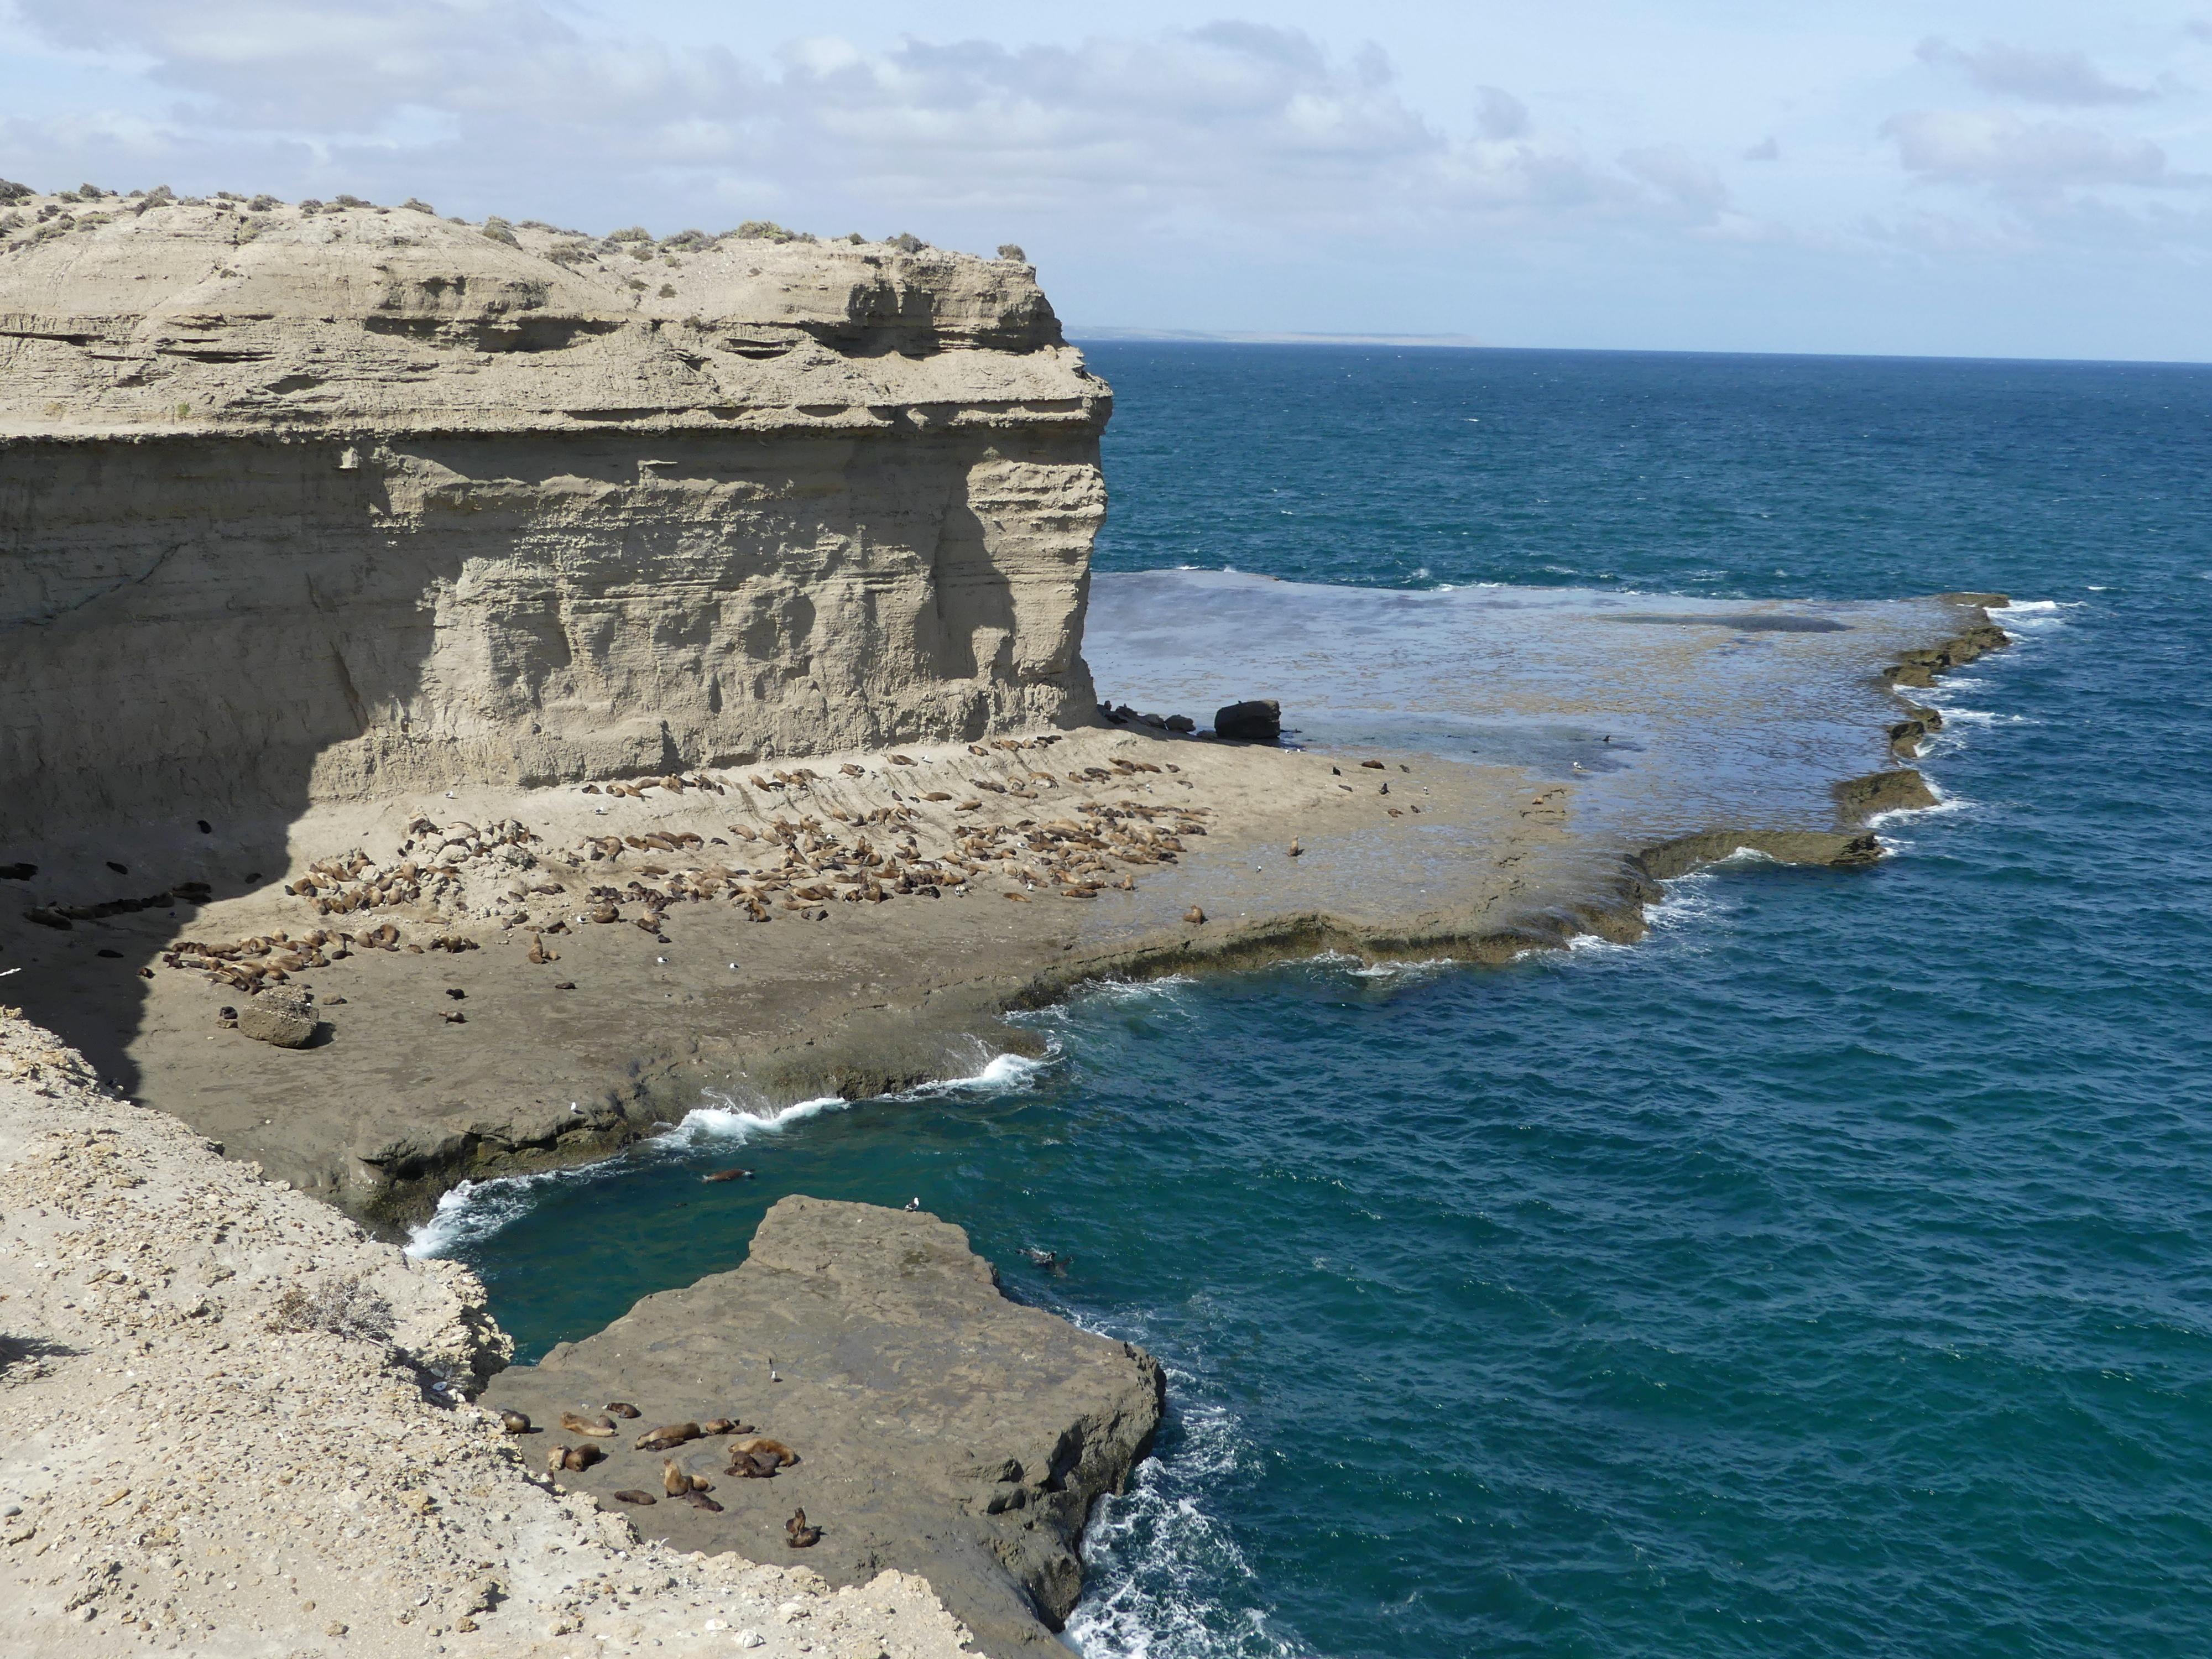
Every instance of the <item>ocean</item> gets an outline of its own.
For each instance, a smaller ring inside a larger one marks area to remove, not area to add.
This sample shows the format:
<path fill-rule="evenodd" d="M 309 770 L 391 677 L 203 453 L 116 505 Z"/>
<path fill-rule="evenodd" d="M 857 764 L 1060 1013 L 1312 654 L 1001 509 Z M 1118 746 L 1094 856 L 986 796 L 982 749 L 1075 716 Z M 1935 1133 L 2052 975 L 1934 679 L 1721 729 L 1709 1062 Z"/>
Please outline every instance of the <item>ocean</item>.
<path fill-rule="evenodd" d="M 966 1227 L 1016 1294 L 1158 1353 L 1170 1372 L 1170 1421 L 1131 1493 L 1101 1507 L 1072 1640 L 1089 1659 L 1937 1656 L 2198 1656 L 2212 1650 L 2212 1030 L 2206 1006 L 2212 611 L 2212 368 L 1113 343 L 1088 354 L 1117 392 L 1100 570 L 1226 569 L 1364 588 L 1592 587 L 1673 598 L 1886 600 L 1955 589 L 2008 592 L 2016 642 L 1932 693 L 1950 724 L 1923 763 L 1943 805 L 1884 824 L 1891 860 L 1852 874 L 1736 862 L 1673 883 L 1647 941 L 1528 957 L 1504 969 L 1299 959 L 1235 976 L 1097 988 L 1023 1020 L 1051 1040 L 1045 1060 L 994 1060 L 968 1083 L 761 1119 L 709 1099 L 678 1133 L 594 1170 L 471 1188 L 421 1241 L 477 1267 L 526 1358 L 605 1325 L 639 1296 L 735 1265 L 766 1205 L 789 1192 L 927 1206 Z M 703 1206 L 696 1175 L 739 1142 L 761 1179 Z M 1073 1258 L 1064 1279 L 1030 1267 L 1024 1244 Z M 599 1273 L 579 1277 L 573 1243 L 588 1228 Z"/>

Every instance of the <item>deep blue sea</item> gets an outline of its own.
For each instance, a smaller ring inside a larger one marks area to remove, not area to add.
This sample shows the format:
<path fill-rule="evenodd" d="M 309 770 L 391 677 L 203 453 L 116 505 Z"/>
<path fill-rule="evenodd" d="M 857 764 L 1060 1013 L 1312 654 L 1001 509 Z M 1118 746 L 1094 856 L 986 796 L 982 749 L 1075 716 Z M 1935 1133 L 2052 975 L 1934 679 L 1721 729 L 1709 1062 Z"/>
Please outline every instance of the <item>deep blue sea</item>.
<path fill-rule="evenodd" d="M 1103 569 L 1195 564 L 1348 585 L 1571 584 L 1700 596 L 1876 599 L 1965 588 L 2013 593 L 2018 645 L 1946 683 L 1950 730 L 1924 763 L 1947 805 L 1886 828 L 1895 857 L 1863 874 L 1734 866 L 1676 883 L 1645 944 L 1579 949 L 1492 970 L 1297 960 L 1246 977 L 1099 988 L 1038 1016 L 1055 1056 L 969 1085 L 794 1115 L 766 1132 L 727 1115 L 601 1170 L 478 1194 L 443 1235 L 482 1272 L 526 1355 L 606 1323 L 639 1295 L 735 1265 L 765 1205 L 790 1191 L 927 1206 L 965 1225 L 1017 1293 L 1154 1350 L 1170 1369 L 1172 1417 L 1156 1461 L 1094 1526 L 1089 1592 L 1070 1633 L 1090 1659 L 1929 1656 L 2212 1654 L 2212 368 L 1113 343 L 1089 354 L 1116 390 Z M 721 1212 L 672 1207 L 736 1133 L 763 1173 Z M 607 1272 L 580 1295 L 572 1241 L 587 1227 Z M 1031 1243 L 1073 1255 L 1067 1278 L 1043 1278 L 1018 1255 Z"/>

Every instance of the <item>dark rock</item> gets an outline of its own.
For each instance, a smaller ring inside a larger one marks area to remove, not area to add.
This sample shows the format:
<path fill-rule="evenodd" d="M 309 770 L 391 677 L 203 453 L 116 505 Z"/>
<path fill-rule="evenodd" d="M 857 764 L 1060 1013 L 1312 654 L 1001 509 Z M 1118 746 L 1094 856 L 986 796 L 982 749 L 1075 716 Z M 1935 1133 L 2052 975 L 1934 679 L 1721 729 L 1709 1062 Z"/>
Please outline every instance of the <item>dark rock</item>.
<path fill-rule="evenodd" d="M 1213 728 L 1218 738 L 1272 743 L 1280 738 L 1280 704 L 1275 700 L 1249 700 L 1222 708 L 1215 714 Z"/>
<path fill-rule="evenodd" d="M 20 880 L 29 880 L 36 875 L 38 866 L 29 863 L 15 863 L 0 866 L 0 879 Z"/>
<path fill-rule="evenodd" d="M 600 1334 L 555 1347 L 537 1366 L 512 1368 L 501 1377 L 501 1398 L 543 1419 L 572 1399 L 625 1398 L 672 1419 L 738 1414 L 800 1455 L 771 1481 L 734 1479 L 716 1486 L 727 1513 L 658 1510 L 648 1533 L 681 1550 L 734 1551 L 757 1561 L 779 1558 L 794 1504 L 823 1532 L 807 1564 L 835 1584 L 861 1584 L 889 1566 L 921 1574 L 991 1655 L 1065 1655 L 1051 1636 L 1070 1613 L 1082 1584 L 1079 1544 L 1095 1498 L 1120 1488 L 1149 1449 L 1162 1409 L 1161 1370 L 1151 1356 L 1004 1297 L 991 1265 L 971 1254 L 964 1231 L 926 1214 L 791 1196 L 769 1211 L 740 1268 L 644 1299 Z M 564 1480 L 616 1509 L 615 1491 L 659 1477 L 659 1461 L 620 1451 L 604 1469 Z M 708 1439 L 676 1457 L 680 1468 L 711 1478 L 724 1472 L 724 1443 Z"/>
<path fill-rule="evenodd" d="M 1195 723 L 1188 715 L 1173 714 L 1167 717 L 1164 723 L 1166 729 L 1176 733 L 1187 734 L 1195 731 Z"/>
<path fill-rule="evenodd" d="M 1923 809 L 1938 805 L 1938 799 L 1917 769 L 1900 768 L 1837 783 L 1832 791 L 1842 818 L 1847 823 L 1858 824 L 1878 814 L 1894 811 Z"/>
<path fill-rule="evenodd" d="M 1845 869 L 1861 867 L 1878 861 L 1883 855 L 1878 838 L 1871 835 L 1824 831 L 1746 830 L 1705 832 L 1644 848 L 1638 859 L 1644 871 L 1656 879 L 1668 880 L 1747 849 L 1784 864 L 1819 866 Z"/>

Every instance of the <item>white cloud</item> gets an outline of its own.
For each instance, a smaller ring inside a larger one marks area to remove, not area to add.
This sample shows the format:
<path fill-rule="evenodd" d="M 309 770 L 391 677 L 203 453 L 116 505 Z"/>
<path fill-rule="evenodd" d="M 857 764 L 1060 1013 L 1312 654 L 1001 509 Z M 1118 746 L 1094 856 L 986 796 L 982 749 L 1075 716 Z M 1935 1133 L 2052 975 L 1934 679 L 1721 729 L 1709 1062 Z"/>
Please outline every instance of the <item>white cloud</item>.
<path fill-rule="evenodd" d="M 572 11 L 536 0 L 333 0 L 313 8 L 252 0 L 221 11 L 194 0 L 17 0 L 17 15 L 56 46 L 111 56 L 173 95 L 154 142 L 141 133 L 130 168 L 174 167 L 185 187 L 270 189 L 283 193 L 441 194 L 459 173 L 478 210 L 571 215 L 579 199 L 611 203 L 615 222 L 640 217 L 650 199 L 725 202 L 732 210 L 914 222 L 937 213 L 1182 227 L 1223 220 L 1288 230 L 1370 231 L 1461 220 L 1679 223 L 1709 221 L 1726 193 L 1686 155 L 1656 148 L 1610 171 L 1502 88 L 1478 86 L 1469 136 L 1452 137 L 1406 102 L 1379 48 L 1338 58 L 1298 30 L 1226 21 L 1152 36 L 1027 46 L 908 38 L 872 51 L 831 35 L 799 38 L 756 64 L 720 48 L 685 52 L 653 40 L 586 36 Z M 66 152 L 73 141 L 50 128 L 21 122 L 0 126 L 15 155 Z"/>
<path fill-rule="evenodd" d="M 1899 113 L 1885 123 L 1881 131 L 1896 144 L 1902 164 L 1909 170 L 1935 180 L 1989 185 L 2005 191 L 2047 191 L 2081 186 L 2196 185 L 2201 179 L 2170 173 L 2165 152 L 2149 142 L 2121 138 L 2099 130 L 2054 120 L 2030 120 L 2012 111 L 1925 109 Z"/>
<path fill-rule="evenodd" d="M 1984 91 L 2052 106 L 2075 106 L 2142 103 L 2160 95 L 2152 88 L 2124 85 L 2108 79 L 2081 50 L 2039 52 L 1986 40 L 1975 51 L 1964 50 L 1937 36 L 1923 40 L 1916 53 L 1923 63 L 1962 71 L 1972 83 Z"/>

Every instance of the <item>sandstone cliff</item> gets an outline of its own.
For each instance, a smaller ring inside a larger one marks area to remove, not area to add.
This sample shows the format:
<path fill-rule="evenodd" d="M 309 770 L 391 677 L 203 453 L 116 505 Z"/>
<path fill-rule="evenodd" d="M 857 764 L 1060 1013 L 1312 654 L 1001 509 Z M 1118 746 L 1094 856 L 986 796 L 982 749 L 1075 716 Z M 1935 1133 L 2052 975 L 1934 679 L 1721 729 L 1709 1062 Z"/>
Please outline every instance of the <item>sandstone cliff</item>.
<path fill-rule="evenodd" d="M 517 784 L 620 775 L 894 740 L 976 736 L 993 726 L 1066 723 L 1090 704 L 1079 634 L 1091 540 L 1104 507 L 1096 448 L 1110 394 L 1083 368 L 1025 265 L 871 243 L 592 241 L 536 227 L 459 224 L 421 210 L 31 198 L 1 223 L 0 385 L 0 835 L 69 821 L 191 821 L 471 781 Z"/>

